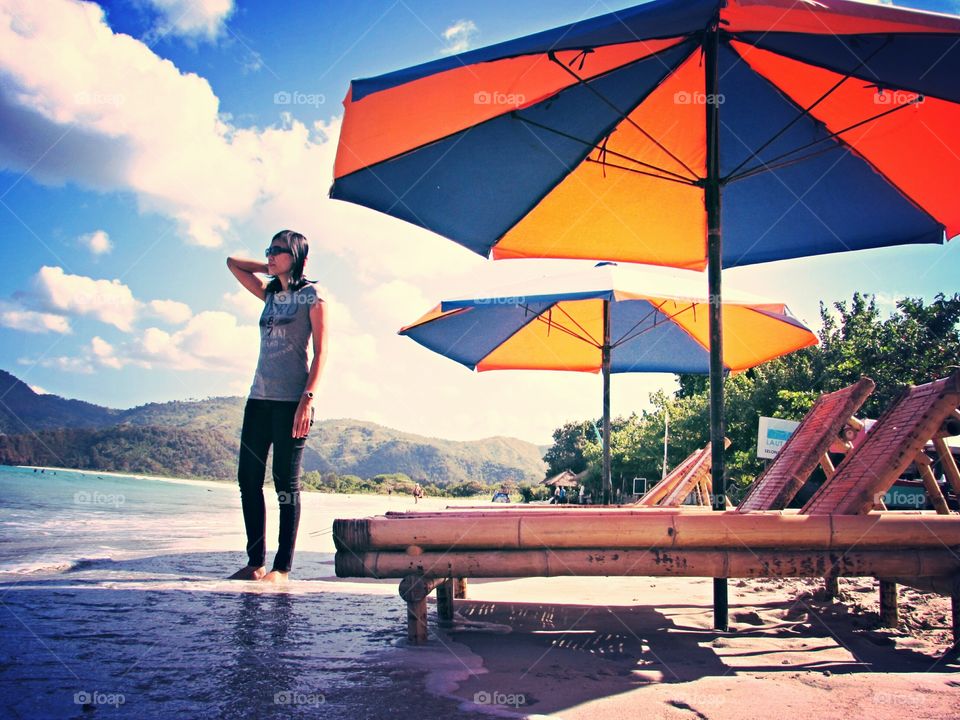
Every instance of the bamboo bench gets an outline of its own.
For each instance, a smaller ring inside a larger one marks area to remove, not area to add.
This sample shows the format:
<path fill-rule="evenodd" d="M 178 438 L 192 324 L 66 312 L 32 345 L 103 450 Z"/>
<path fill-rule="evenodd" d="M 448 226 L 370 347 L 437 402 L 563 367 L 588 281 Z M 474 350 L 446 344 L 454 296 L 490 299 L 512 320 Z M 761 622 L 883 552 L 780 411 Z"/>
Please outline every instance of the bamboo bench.
<path fill-rule="evenodd" d="M 684 512 L 677 508 L 624 506 L 582 508 L 574 512 L 544 509 L 511 509 L 392 514 L 373 518 L 335 520 L 333 531 L 337 577 L 401 578 L 400 593 L 408 607 L 408 635 L 412 643 L 426 642 L 426 597 L 436 588 L 440 620 L 452 620 L 454 598 L 466 596 L 465 578 L 578 576 L 817 577 L 863 576 L 881 578 L 881 614 L 885 621 L 896 618 L 896 582 L 949 594 L 953 603 L 954 640 L 960 643 L 960 554 L 960 517 L 870 511 L 930 438 L 942 440 L 944 422 L 960 419 L 960 372 L 949 378 L 908 390 L 880 419 L 863 444 L 848 455 L 799 514 L 780 511 L 754 511 L 746 507 L 724 512 Z M 798 426 L 794 447 L 774 472 L 770 466 L 749 497 L 785 505 L 805 480 L 851 413 L 851 403 L 862 402 L 873 386 L 869 380 L 847 394 L 828 399 L 808 413 L 809 427 Z"/>

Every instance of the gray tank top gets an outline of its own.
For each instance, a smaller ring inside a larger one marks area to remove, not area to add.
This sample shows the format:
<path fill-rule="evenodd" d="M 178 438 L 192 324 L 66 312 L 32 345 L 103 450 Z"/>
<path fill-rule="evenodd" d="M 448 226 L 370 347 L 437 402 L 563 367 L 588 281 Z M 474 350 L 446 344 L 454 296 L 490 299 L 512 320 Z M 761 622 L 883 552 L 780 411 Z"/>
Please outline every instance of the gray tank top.
<path fill-rule="evenodd" d="M 313 285 L 308 284 L 297 291 L 268 292 L 259 323 L 261 339 L 259 359 L 249 397 L 255 399 L 297 401 L 301 398 L 308 376 L 307 348 L 311 335 L 310 308 L 320 300 Z"/>

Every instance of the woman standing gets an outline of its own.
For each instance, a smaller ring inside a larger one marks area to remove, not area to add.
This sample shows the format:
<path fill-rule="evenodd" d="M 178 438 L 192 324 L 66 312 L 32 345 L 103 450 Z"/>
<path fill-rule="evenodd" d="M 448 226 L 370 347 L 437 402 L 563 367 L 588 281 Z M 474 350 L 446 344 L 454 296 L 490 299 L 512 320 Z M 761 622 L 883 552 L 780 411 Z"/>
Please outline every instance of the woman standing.
<path fill-rule="evenodd" d="M 314 396 L 325 359 L 324 303 L 317 295 L 314 286 L 303 276 L 309 248 L 306 237 L 285 229 L 275 235 L 266 251 L 267 263 L 231 257 L 227 258 L 227 266 L 242 285 L 265 303 L 259 322 L 261 338 L 259 360 L 244 412 L 238 467 L 238 475 L 247 540 L 248 565 L 232 575 L 230 579 L 285 582 L 291 570 L 300 515 L 300 465 L 307 434 L 313 421 Z M 280 509 L 278 547 L 271 572 L 266 572 L 266 517 L 263 493 L 267 453 L 273 445 L 272 473 Z M 314 356 L 308 366 L 307 345 L 312 336 Z M 268 284 L 256 274 L 272 275 Z"/>

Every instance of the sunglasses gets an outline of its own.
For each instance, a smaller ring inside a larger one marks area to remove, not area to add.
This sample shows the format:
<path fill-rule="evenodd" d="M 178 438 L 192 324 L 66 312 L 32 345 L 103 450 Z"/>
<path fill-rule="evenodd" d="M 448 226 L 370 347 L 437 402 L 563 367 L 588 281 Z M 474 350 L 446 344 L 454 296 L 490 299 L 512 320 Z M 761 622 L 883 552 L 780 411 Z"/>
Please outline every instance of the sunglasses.
<path fill-rule="evenodd" d="M 265 256 L 270 257 L 283 254 L 288 254 L 293 255 L 293 251 L 288 248 L 275 245 L 273 245 L 265 249 Z"/>

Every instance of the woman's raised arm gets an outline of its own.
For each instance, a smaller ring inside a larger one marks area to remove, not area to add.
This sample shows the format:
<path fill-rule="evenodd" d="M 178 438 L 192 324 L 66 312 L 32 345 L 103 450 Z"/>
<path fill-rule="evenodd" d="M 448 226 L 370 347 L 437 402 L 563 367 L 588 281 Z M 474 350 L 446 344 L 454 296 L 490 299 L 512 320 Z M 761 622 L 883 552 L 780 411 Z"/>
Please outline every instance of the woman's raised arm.
<path fill-rule="evenodd" d="M 226 261 L 228 268 L 242 285 L 261 300 L 265 300 L 265 294 L 266 284 L 262 278 L 258 277 L 255 273 L 267 274 L 267 263 L 252 260 L 232 257 L 228 257 Z"/>

